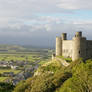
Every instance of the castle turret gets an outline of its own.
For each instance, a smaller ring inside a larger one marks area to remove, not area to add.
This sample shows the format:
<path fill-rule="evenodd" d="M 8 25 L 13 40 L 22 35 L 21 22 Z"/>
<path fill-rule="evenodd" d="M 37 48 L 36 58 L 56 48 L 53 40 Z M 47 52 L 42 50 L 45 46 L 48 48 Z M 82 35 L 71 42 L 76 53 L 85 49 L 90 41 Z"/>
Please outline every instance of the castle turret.
<path fill-rule="evenodd" d="M 73 39 L 73 45 L 72 58 L 73 61 L 78 60 L 80 58 L 81 58 L 85 59 L 86 55 L 86 38 L 84 37 L 82 37 L 82 32 L 76 32 L 76 34 L 74 38 Z"/>
<path fill-rule="evenodd" d="M 81 32 L 76 32 L 75 37 L 82 37 L 82 32 L 80 31 Z"/>
<path fill-rule="evenodd" d="M 56 56 L 62 56 L 62 41 L 61 37 L 56 37 Z"/>
<path fill-rule="evenodd" d="M 62 33 L 61 38 L 62 36 L 62 40 L 67 40 L 67 33 Z"/>

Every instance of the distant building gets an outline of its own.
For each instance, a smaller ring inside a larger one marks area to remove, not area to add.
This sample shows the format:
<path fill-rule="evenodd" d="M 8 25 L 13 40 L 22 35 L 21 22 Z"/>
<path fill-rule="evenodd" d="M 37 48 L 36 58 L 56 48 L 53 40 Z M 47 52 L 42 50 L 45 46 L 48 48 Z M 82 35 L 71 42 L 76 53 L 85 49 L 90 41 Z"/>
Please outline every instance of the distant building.
<path fill-rule="evenodd" d="M 62 33 L 62 36 L 60 37 L 56 37 L 56 56 L 63 56 L 67 58 L 68 57 L 72 58 L 73 61 L 78 60 L 76 59 L 83 58 L 85 61 L 85 59 L 89 59 L 92 58 L 92 40 L 87 40 L 85 39 L 87 38 L 82 36 L 82 32 L 76 32 L 75 37 L 74 36 L 72 40 L 67 40 L 67 34 L 66 33 Z"/>
<path fill-rule="evenodd" d="M 4 72 L 2 75 L 6 77 L 13 77 L 15 74 L 12 72 Z"/>
<path fill-rule="evenodd" d="M 18 69 L 20 67 L 16 66 L 11 65 L 11 69 Z"/>

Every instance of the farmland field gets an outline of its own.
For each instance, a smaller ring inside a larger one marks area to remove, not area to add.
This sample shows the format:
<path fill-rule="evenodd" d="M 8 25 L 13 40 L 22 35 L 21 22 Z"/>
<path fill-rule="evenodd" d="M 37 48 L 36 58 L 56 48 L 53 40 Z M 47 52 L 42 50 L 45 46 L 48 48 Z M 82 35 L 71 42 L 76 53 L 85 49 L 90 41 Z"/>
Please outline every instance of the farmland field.
<path fill-rule="evenodd" d="M 47 49 L 31 48 L 26 48 L 19 46 L 11 46 L 3 45 L 5 46 L 0 46 L 0 77 L 1 75 L 0 80 L 0 82 L 2 82 L 6 80 L 8 78 L 9 80 L 8 74 L 7 76 L 3 76 L 3 73 L 9 72 L 8 73 L 14 72 L 12 73 L 16 74 L 15 78 L 17 79 L 18 78 L 17 76 L 23 77 L 21 76 L 23 74 L 24 75 L 26 75 L 28 77 L 31 72 L 32 70 L 33 72 L 33 67 L 35 70 L 35 66 L 37 67 L 41 65 L 42 64 L 46 63 L 48 60 L 49 59 L 51 58 L 52 50 Z M 11 65 L 14 66 L 18 66 L 18 69 L 13 69 L 12 70 Z M 2 67 L 2 64 L 9 66 L 10 67 Z M 28 73 L 26 72 L 24 72 L 28 69 L 32 69 L 30 70 L 29 71 L 31 71 Z M 22 79 L 17 80 L 19 81 Z M 20 75 L 18 75 L 18 74 L 22 74 Z M 26 77 L 24 76 L 24 77 L 25 79 Z"/>
<path fill-rule="evenodd" d="M 14 72 L 14 74 L 16 74 L 20 72 L 21 72 L 21 70 L 17 70 L 11 69 L 0 69 L 0 74 L 3 74 L 5 72 Z"/>
<path fill-rule="evenodd" d="M 33 55 L 29 54 L 0 54 L 0 61 L 27 61 L 32 62 L 36 60 L 40 59 L 40 56 L 36 55 L 38 54 Z"/>
<path fill-rule="evenodd" d="M 0 82 L 2 82 L 6 80 L 7 79 L 9 78 L 7 77 L 0 77 Z"/>

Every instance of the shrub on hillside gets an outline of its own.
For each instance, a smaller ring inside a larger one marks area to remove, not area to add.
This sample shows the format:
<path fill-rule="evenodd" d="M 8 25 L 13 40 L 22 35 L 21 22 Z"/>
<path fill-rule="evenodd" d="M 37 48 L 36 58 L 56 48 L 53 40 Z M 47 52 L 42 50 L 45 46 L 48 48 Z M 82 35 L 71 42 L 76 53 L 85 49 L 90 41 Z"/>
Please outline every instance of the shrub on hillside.
<path fill-rule="evenodd" d="M 62 84 L 61 87 L 59 89 L 58 88 L 56 92 L 91 92 L 92 90 L 92 61 L 90 60 L 88 60 L 88 62 L 87 60 L 85 64 L 83 61 L 80 65 L 73 67 L 72 71 L 73 69 L 73 77 L 69 79 L 66 81 L 65 82 L 62 87 Z"/>
<path fill-rule="evenodd" d="M 0 83 L 0 92 L 12 92 L 12 91 L 14 87 L 12 84 L 6 83 Z"/>

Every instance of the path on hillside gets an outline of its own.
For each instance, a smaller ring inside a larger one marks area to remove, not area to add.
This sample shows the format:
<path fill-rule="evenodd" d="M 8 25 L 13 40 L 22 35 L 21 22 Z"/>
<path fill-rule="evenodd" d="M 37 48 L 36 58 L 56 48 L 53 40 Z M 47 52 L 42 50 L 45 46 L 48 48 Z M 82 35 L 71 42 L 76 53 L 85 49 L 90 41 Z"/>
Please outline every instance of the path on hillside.
<path fill-rule="evenodd" d="M 62 65 L 66 66 L 66 67 L 70 65 L 70 63 L 69 63 L 64 60 L 60 58 L 56 57 L 55 59 L 61 63 Z"/>

